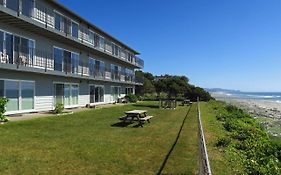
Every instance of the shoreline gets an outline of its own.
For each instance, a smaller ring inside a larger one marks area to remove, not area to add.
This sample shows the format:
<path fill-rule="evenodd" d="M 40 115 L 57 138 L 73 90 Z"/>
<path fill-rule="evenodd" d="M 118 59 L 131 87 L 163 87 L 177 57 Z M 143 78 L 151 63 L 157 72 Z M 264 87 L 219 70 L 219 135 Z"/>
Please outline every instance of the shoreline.
<path fill-rule="evenodd" d="M 248 99 L 236 97 L 234 97 L 228 94 L 218 93 L 212 93 L 211 95 L 217 100 L 227 102 L 225 103 L 231 104 L 240 108 L 244 110 L 252 116 L 267 130 L 270 135 L 281 138 L 281 104 L 277 102 L 272 101 L 263 99 L 254 99 L 248 98 Z"/>

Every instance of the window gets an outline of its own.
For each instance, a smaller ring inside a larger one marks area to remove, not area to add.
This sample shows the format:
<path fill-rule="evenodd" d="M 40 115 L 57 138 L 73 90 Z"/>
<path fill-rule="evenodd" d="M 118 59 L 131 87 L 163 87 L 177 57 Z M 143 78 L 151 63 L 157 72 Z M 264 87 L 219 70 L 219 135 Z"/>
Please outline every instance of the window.
<path fill-rule="evenodd" d="M 15 111 L 19 110 L 19 82 L 17 81 L 5 81 L 5 94 L 7 99 L 8 97 L 9 101 L 6 108 L 8 112 L 9 111 Z"/>
<path fill-rule="evenodd" d="M 0 62 L 2 61 L 2 57 L 5 55 L 3 55 L 4 51 L 4 32 L 1 32 L 0 30 Z"/>
<path fill-rule="evenodd" d="M 0 5 L 4 5 L 4 0 L 0 0 Z"/>
<path fill-rule="evenodd" d="M 71 57 L 72 69 L 72 73 L 77 74 L 78 73 L 79 59 L 79 55 L 76 53 L 71 53 Z"/>
<path fill-rule="evenodd" d="M 89 64 L 88 62 L 89 66 L 89 75 L 94 76 L 94 72 L 95 60 L 93 58 L 89 58 Z"/>
<path fill-rule="evenodd" d="M 64 90 L 64 84 L 56 84 L 54 85 L 55 93 L 55 105 L 58 104 L 63 104 Z"/>
<path fill-rule="evenodd" d="M 119 96 L 120 96 L 121 88 L 117 86 L 112 86 L 111 88 L 111 92 L 113 100 L 113 101 L 117 101 Z"/>
<path fill-rule="evenodd" d="M 34 109 L 34 83 L 32 82 L 21 82 L 21 109 L 23 110 Z"/>
<path fill-rule="evenodd" d="M 95 73 L 95 76 L 99 78 L 103 78 L 105 74 L 105 63 L 101 61 L 97 60 L 95 60 L 95 65 L 94 69 Z"/>
<path fill-rule="evenodd" d="M 89 34 L 89 40 L 90 44 L 94 44 L 94 34 L 95 36 L 94 32 L 90 31 Z"/>
<path fill-rule="evenodd" d="M 77 85 L 72 85 L 71 88 L 71 101 L 72 105 L 78 105 L 78 100 L 79 90 L 79 86 Z"/>
<path fill-rule="evenodd" d="M 70 73 L 74 73 L 74 74 L 78 73 L 79 59 L 79 54 L 62 49 L 54 47 L 54 64 L 55 62 L 54 70 L 66 72 Z"/>
<path fill-rule="evenodd" d="M 130 88 L 125 88 L 125 93 L 126 95 L 131 94 L 133 94 L 133 88 L 129 87 Z"/>
<path fill-rule="evenodd" d="M 34 3 L 36 3 L 32 0 L 22 0 L 22 14 L 29 17 L 33 16 L 34 7 L 35 7 Z"/>
<path fill-rule="evenodd" d="M 54 83 L 55 93 L 55 104 L 61 103 L 62 104 L 67 107 L 69 106 L 78 105 L 78 104 L 79 86 L 74 84 L 68 84 L 56 83 L 55 85 Z"/>
<path fill-rule="evenodd" d="M 102 86 L 96 86 L 95 89 L 95 102 L 104 102 L 104 87 Z"/>
<path fill-rule="evenodd" d="M 71 64 L 72 66 L 71 61 L 71 52 L 64 50 L 63 51 L 63 60 L 64 72 L 66 72 L 70 73 L 71 71 Z"/>
<path fill-rule="evenodd" d="M 63 57 L 63 53 L 62 49 L 56 48 L 54 48 L 54 70 L 61 71 L 62 71 L 62 65 Z"/>
<path fill-rule="evenodd" d="M 61 30 L 61 15 L 60 15 L 57 13 L 55 13 L 55 29 L 60 30 Z"/>
<path fill-rule="evenodd" d="M 17 0 L 6 0 L 6 7 L 11 9 L 15 11 L 18 11 L 19 7 L 19 1 Z"/>
<path fill-rule="evenodd" d="M 120 76 L 121 67 L 113 64 L 111 64 L 111 76 L 113 77 L 110 77 L 114 80 L 119 80 Z"/>
<path fill-rule="evenodd" d="M 6 33 L 5 34 L 5 50 L 7 59 L 11 65 L 12 63 L 13 65 L 13 35 Z"/>
<path fill-rule="evenodd" d="M 78 38 L 78 24 L 74 22 L 72 22 L 72 37 L 77 38 Z"/>

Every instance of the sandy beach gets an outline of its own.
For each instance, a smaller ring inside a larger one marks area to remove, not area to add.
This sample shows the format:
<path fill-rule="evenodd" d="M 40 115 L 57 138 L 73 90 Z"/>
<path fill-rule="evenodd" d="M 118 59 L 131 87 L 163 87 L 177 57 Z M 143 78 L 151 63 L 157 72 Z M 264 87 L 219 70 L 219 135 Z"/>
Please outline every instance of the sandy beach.
<path fill-rule="evenodd" d="M 267 100 L 259 99 L 250 99 L 241 98 L 224 93 L 212 93 L 211 95 L 218 100 L 224 101 L 228 103 L 232 104 L 246 111 L 259 121 L 261 125 L 263 125 L 270 135 L 281 137 L 281 103 L 276 102 Z"/>

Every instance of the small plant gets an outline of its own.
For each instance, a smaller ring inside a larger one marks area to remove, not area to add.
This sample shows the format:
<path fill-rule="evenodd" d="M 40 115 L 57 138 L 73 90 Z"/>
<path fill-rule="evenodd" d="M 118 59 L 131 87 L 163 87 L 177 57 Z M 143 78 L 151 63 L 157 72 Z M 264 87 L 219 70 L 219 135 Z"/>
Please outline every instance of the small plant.
<path fill-rule="evenodd" d="M 128 94 L 128 96 L 127 94 L 125 98 L 131 103 L 136 103 L 138 100 L 137 96 L 133 94 Z"/>
<path fill-rule="evenodd" d="M 3 122 L 7 122 L 8 120 L 4 114 L 6 112 L 6 108 L 5 110 L 7 104 L 9 100 L 6 98 L 0 98 L 0 121 Z"/>
<path fill-rule="evenodd" d="M 63 113 L 64 107 L 65 106 L 61 103 L 57 103 L 59 104 L 56 104 L 54 111 L 55 114 L 59 114 Z"/>

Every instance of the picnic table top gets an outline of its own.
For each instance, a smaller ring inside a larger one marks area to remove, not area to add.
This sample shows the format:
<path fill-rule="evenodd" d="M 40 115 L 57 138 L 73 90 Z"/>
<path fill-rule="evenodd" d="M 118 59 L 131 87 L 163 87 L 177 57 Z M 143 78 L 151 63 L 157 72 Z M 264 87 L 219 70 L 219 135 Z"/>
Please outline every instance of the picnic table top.
<path fill-rule="evenodd" d="M 131 111 L 127 111 L 124 113 L 129 114 L 142 114 L 147 112 L 147 110 L 133 110 Z"/>

